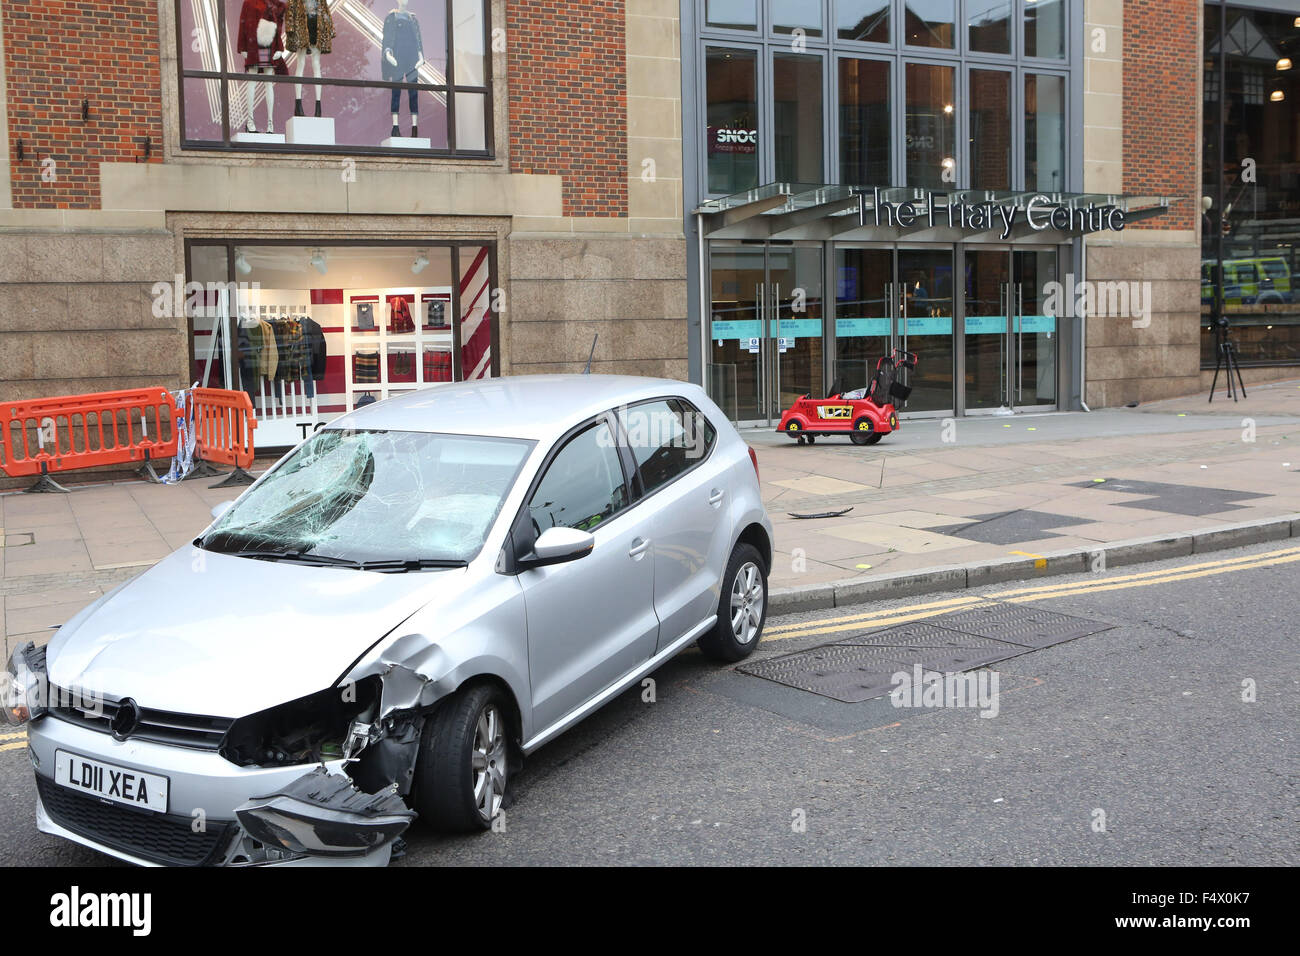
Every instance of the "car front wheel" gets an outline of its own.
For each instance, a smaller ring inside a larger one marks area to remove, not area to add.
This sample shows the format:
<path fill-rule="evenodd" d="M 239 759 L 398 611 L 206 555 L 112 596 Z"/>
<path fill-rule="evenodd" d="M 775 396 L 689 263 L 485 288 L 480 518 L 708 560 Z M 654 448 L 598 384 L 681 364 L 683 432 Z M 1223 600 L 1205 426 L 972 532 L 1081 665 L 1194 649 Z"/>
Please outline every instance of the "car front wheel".
<path fill-rule="evenodd" d="M 759 643 L 766 616 L 768 587 L 766 566 L 758 550 L 748 543 L 739 543 L 733 551 L 724 576 L 716 625 L 698 641 L 702 653 L 716 661 L 734 662 L 748 657 Z"/>
<path fill-rule="evenodd" d="M 443 832 L 471 832 L 490 828 L 501 807 L 509 780 L 509 739 L 506 704 L 502 692 L 491 685 L 478 685 L 458 692 L 441 705 L 426 725 L 416 772 L 415 807 L 426 823 Z"/>

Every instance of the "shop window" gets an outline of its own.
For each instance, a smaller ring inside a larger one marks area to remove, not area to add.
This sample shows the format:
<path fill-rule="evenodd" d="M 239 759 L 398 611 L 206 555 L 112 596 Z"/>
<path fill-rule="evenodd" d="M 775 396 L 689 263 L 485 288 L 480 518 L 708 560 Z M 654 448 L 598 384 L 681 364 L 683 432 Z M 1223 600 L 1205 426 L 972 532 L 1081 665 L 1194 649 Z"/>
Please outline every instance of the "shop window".
<path fill-rule="evenodd" d="M 950 49 L 954 47 L 956 0 L 904 0 L 904 32 L 906 45 L 912 46 Z"/>
<path fill-rule="evenodd" d="M 487 51 L 489 28 L 486 0 L 393 0 L 387 13 L 376 12 L 368 0 L 176 0 L 180 60 L 183 146 L 300 151 L 337 150 L 485 156 L 490 154 L 491 77 Z"/>
<path fill-rule="evenodd" d="M 706 50 L 706 96 L 707 188 L 710 193 L 732 194 L 756 187 L 758 179 L 757 64 L 757 55 L 754 51 L 709 46 Z"/>
<path fill-rule="evenodd" d="M 822 60 L 821 56 L 787 53 L 775 53 L 773 63 L 773 119 L 776 180 L 784 182 L 819 183 L 823 181 L 823 143 Z"/>
<path fill-rule="evenodd" d="M 839 91 L 840 137 L 839 144 L 840 182 L 857 185 L 887 185 L 891 183 L 890 166 L 891 136 L 891 100 L 890 65 L 888 61 L 850 58 L 839 59 Z"/>
<path fill-rule="evenodd" d="M 836 30 L 838 39 L 886 44 L 891 42 L 890 0 L 835 0 Z"/>
<path fill-rule="evenodd" d="M 906 68 L 906 179 L 907 185 L 940 189 L 957 182 L 955 147 L 955 124 L 956 112 L 954 86 L 954 68 L 927 64 L 907 63 Z"/>
<path fill-rule="evenodd" d="M 495 269 L 492 245 L 448 246 L 317 246 L 262 243 L 192 242 L 189 251 L 190 286 L 187 303 L 192 335 L 193 380 L 208 386 L 246 391 L 258 418 L 259 447 L 291 446 L 329 419 L 364 404 L 443 382 L 491 377 L 498 372 L 496 321 L 491 285 Z"/>
<path fill-rule="evenodd" d="M 969 152 L 971 167 L 970 186 L 977 189 L 1009 189 L 1011 185 L 1012 163 L 1011 72 L 971 69 L 970 74 Z"/>
<path fill-rule="evenodd" d="M 1300 30 L 1295 13 L 1208 4 L 1204 10 L 1205 106 L 1202 112 L 1203 140 L 1201 228 L 1202 246 L 1201 291 L 1201 366 L 1213 369 L 1218 358 L 1215 318 L 1225 318 L 1238 361 L 1244 366 L 1300 366 L 1300 247 L 1295 226 L 1300 213 L 1300 71 L 1293 65 L 1300 47 Z M 1250 157 L 1252 174 L 1249 178 L 1242 163 L 1231 158 L 1225 166 L 1218 163 L 1218 143 L 1225 142 L 1230 157 Z"/>
<path fill-rule="evenodd" d="M 1024 30 L 1025 56 L 1061 59 L 1065 54 L 1065 3 L 1061 0 L 1026 0 L 1024 7 Z"/>
<path fill-rule="evenodd" d="M 1025 189 L 1055 192 L 1065 189 L 1064 77 L 1042 74 L 1027 74 L 1025 80 Z"/>
<path fill-rule="evenodd" d="M 1015 0 L 967 0 L 966 9 L 969 48 L 972 52 L 998 54 L 1010 53 L 1012 14 Z"/>

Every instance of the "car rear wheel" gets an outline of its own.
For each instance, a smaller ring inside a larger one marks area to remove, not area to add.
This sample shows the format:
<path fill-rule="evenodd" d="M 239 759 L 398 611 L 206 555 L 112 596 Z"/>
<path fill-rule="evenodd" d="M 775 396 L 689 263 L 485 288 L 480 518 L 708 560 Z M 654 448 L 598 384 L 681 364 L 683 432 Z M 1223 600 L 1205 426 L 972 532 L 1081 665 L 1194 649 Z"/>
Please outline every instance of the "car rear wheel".
<path fill-rule="evenodd" d="M 458 692 L 441 705 L 426 724 L 416 771 L 415 808 L 428 825 L 445 832 L 471 832 L 488 829 L 501 808 L 509 781 L 509 740 L 506 703 L 500 690 L 490 685 L 481 684 Z"/>
<path fill-rule="evenodd" d="M 768 588 L 767 571 L 763 558 L 754 546 L 741 542 L 735 547 L 727 566 L 718 608 L 718 618 L 714 628 L 698 640 L 700 649 L 709 658 L 720 661 L 734 662 L 748 657 L 759 643 L 766 617 Z"/>
<path fill-rule="evenodd" d="M 873 445 L 878 443 L 884 437 L 883 433 L 877 432 L 873 432 L 872 434 L 868 435 L 862 443 L 866 445 Z"/>
<path fill-rule="evenodd" d="M 850 434 L 851 441 L 858 445 L 865 445 L 874 443 L 872 440 L 873 434 L 877 442 L 880 436 L 874 431 L 874 424 L 870 418 L 864 416 L 857 419 L 853 424 L 853 430 Z"/>

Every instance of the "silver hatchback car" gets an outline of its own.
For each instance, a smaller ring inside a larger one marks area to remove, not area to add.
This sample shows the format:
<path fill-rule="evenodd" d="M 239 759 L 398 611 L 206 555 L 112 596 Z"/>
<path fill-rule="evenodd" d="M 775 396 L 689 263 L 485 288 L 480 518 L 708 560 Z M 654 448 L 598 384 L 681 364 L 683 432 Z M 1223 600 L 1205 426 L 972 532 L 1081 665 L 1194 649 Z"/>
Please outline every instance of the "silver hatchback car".
<path fill-rule="evenodd" d="M 520 376 L 441 386 L 356 410 L 317 432 L 262 476 L 191 544 L 76 615 L 43 647 L 17 649 L 0 681 L 6 720 L 26 724 L 38 789 L 38 828 L 140 864 L 387 863 L 396 840 L 416 816 L 444 831 L 490 828 L 522 759 L 695 642 L 710 658 L 735 662 L 755 650 L 765 622 L 773 530 L 760 499 L 756 457 L 700 388 L 679 382 L 615 376 Z"/>

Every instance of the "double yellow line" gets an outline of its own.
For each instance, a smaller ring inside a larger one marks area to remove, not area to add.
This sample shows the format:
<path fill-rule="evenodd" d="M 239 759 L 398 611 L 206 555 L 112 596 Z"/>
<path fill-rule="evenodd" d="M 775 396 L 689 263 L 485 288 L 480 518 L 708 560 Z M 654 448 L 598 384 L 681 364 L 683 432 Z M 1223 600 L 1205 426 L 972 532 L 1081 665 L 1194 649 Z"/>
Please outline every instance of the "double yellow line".
<path fill-rule="evenodd" d="M 0 734 L 0 752 L 21 749 L 27 747 L 27 735 L 25 731 L 19 731 L 21 732 Z"/>
<path fill-rule="evenodd" d="M 1100 576 L 1076 582 L 1028 587 L 990 593 L 985 593 L 873 612 L 850 614 L 793 624 L 772 626 L 765 629 L 764 636 L 766 641 L 870 629 L 905 623 L 999 602 L 1024 603 L 1060 597 L 1149 586 L 1300 561 L 1300 546 L 1235 558 L 1196 563 L 1169 569 L 1116 576 Z"/>

